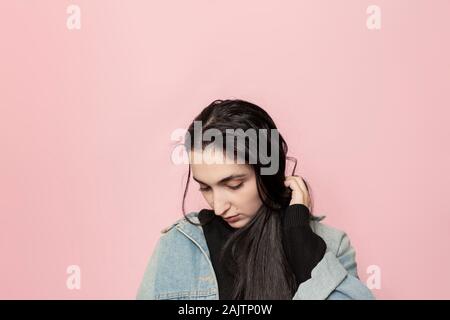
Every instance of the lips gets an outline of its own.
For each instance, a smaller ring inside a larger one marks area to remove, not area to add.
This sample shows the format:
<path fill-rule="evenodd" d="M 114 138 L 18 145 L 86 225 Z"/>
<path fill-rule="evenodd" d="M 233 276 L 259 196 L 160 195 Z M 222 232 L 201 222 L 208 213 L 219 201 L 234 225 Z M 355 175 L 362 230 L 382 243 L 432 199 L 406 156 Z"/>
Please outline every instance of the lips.
<path fill-rule="evenodd" d="M 227 218 L 223 218 L 227 221 L 231 221 L 232 222 L 236 220 L 237 219 L 239 219 L 239 214 L 237 214 L 235 215 Z"/>

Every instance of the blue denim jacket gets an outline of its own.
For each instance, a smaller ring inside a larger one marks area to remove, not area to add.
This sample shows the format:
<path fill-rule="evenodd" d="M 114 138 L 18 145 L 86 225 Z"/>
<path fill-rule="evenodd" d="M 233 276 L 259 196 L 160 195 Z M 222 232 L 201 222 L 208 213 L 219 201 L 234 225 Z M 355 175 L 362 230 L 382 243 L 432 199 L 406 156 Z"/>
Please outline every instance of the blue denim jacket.
<path fill-rule="evenodd" d="M 137 294 L 137 300 L 150 299 L 199 300 L 203 299 L 212 300 L 219 300 L 217 279 L 210 259 L 208 247 L 204 236 L 202 227 L 190 224 L 186 219 L 182 218 L 163 230 L 161 235 L 150 258 Z M 323 258 L 312 271 L 310 279 L 300 284 L 292 300 L 319 299 L 375 299 L 371 291 L 359 280 L 354 250 L 347 235 L 341 231 L 330 227 L 320 222 L 325 216 L 315 217 L 310 222 L 313 231 L 324 239 L 327 245 L 327 250 Z M 199 223 L 198 212 L 192 212 L 187 215 L 192 222 Z"/>

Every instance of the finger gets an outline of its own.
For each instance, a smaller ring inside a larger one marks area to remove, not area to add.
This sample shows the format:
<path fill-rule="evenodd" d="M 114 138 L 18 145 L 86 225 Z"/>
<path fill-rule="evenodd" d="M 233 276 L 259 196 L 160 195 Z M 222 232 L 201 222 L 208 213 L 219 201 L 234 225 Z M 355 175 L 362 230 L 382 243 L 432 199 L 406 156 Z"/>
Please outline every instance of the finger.
<path fill-rule="evenodd" d="M 293 191 L 300 192 L 302 192 L 302 190 L 298 182 L 292 176 L 288 176 L 285 181 L 285 185 L 290 187 Z"/>
<path fill-rule="evenodd" d="M 302 178 L 296 175 L 292 176 L 288 176 L 286 179 L 290 181 L 295 181 L 296 185 L 305 193 L 307 193 L 307 189 L 304 183 Z"/>
<path fill-rule="evenodd" d="M 293 179 L 287 179 L 284 184 L 292 190 L 291 200 L 291 204 L 298 203 L 305 204 L 307 200 L 307 198 L 305 194 L 302 190 L 297 182 Z"/>
<path fill-rule="evenodd" d="M 303 178 L 298 176 L 294 176 L 295 181 L 299 184 L 299 186 L 305 194 L 308 194 L 308 190 L 305 182 Z"/>
<path fill-rule="evenodd" d="M 294 191 L 294 190 L 297 191 L 301 191 L 301 189 L 297 182 L 293 179 L 286 179 L 284 182 L 285 185 L 289 187 Z"/>

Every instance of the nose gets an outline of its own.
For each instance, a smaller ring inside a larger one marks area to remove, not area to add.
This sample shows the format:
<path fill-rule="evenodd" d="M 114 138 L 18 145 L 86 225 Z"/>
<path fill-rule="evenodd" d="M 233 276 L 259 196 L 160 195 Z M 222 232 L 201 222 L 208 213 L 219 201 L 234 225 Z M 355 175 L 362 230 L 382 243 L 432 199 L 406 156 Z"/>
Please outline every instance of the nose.
<path fill-rule="evenodd" d="M 213 205 L 214 211 L 216 215 L 221 216 L 222 216 L 227 212 L 230 207 L 230 203 L 223 196 L 220 192 L 216 192 L 215 194 L 214 192 Z"/>

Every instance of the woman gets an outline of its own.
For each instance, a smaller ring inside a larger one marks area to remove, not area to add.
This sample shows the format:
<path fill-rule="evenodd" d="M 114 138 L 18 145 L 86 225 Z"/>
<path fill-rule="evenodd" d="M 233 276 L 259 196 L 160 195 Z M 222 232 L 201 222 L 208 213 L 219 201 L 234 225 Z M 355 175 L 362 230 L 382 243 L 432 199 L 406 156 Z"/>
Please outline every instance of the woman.
<path fill-rule="evenodd" d="M 347 235 L 320 222 L 324 217 L 314 217 L 309 188 L 304 180 L 295 174 L 296 162 L 291 176 L 285 176 L 288 147 L 271 117 L 259 106 L 243 100 L 216 100 L 204 109 L 194 120 L 187 131 L 184 144 L 188 156 L 190 168 L 183 199 L 183 218 L 163 230 L 150 259 L 137 295 L 137 299 L 328 299 L 374 299 L 372 293 L 358 278 L 355 252 Z M 192 171 L 193 178 L 200 186 L 200 191 L 211 208 L 185 214 L 184 204 Z M 203 139 L 205 131 L 210 139 Z"/>

